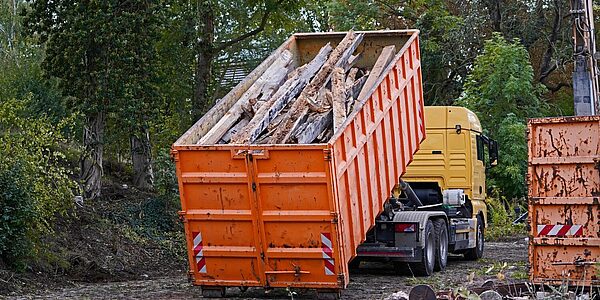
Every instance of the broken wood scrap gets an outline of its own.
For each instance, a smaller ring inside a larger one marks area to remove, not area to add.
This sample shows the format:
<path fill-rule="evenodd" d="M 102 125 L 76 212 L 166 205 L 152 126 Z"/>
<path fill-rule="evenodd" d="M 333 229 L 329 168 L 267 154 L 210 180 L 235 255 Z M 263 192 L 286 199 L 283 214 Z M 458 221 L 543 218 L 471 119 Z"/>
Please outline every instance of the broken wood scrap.
<path fill-rule="evenodd" d="M 358 60 L 362 57 L 362 52 L 355 55 L 351 55 L 349 59 L 348 60 L 348 65 L 350 66 L 354 66 Z"/>
<path fill-rule="evenodd" d="M 288 65 L 286 72 L 288 75 L 285 76 L 286 78 L 281 78 L 278 76 L 274 76 L 269 79 L 266 83 L 261 92 L 254 100 L 253 107 L 253 112 L 257 112 L 263 104 L 267 102 L 279 89 L 285 81 L 286 81 L 289 74 L 293 73 L 296 69 L 293 68 L 292 65 Z"/>
<path fill-rule="evenodd" d="M 320 90 L 329 82 L 334 67 L 346 64 L 350 56 L 358 46 L 362 40 L 363 34 L 356 34 L 350 30 L 333 51 L 321 68 L 302 91 L 299 97 L 292 105 L 278 129 L 271 138 L 270 143 L 286 143 L 290 135 L 299 124 L 298 120 L 302 119 L 310 110 L 310 104 L 317 105 L 317 98 Z"/>
<path fill-rule="evenodd" d="M 238 122 L 225 133 L 221 139 L 224 143 L 230 143 L 231 140 L 233 136 L 248 124 L 250 120 L 249 118 L 243 118 Z"/>
<path fill-rule="evenodd" d="M 377 83 L 379 79 L 387 67 L 393 59 L 395 55 L 395 45 L 391 45 L 383 48 L 383 49 L 370 73 L 357 98 L 357 102 L 364 101 L 368 94 L 371 90 Z M 354 105 L 355 110 L 359 105 Z"/>
<path fill-rule="evenodd" d="M 329 43 L 323 47 L 311 62 L 297 69 L 275 93 L 260 107 L 248 125 L 233 138 L 233 142 L 238 144 L 253 143 L 264 130 L 280 113 L 301 91 L 327 60 L 328 56 L 333 49 Z"/>
<path fill-rule="evenodd" d="M 368 75 L 365 75 L 354 81 L 348 92 L 350 96 L 349 97 L 348 103 L 349 105 L 347 109 L 347 114 L 348 116 L 353 112 L 355 107 L 358 107 L 359 103 L 358 102 L 358 96 L 368 77 Z"/>
<path fill-rule="evenodd" d="M 314 142 L 321 133 L 325 131 L 331 126 L 333 119 L 333 112 L 330 110 L 329 112 L 312 114 L 306 119 L 305 125 L 302 129 L 295 133 L 291 140 L 296 142 L 299 144 L 308 144 Z"/>
<path fill-rule="evenodd" d="M 328 128 L 322 132 L 317 138 L 315 141 L 317 143 L 325 143 L 329 141 L 333 135 L 333 130 L 330 128 Z"/>
<path fill-rule="evenodd" d="M 347 100 L 346 86 L 345 73 L 343 68 L 338 67 L 334 69 L 332 78 L 333 114 L 333 124 L 334 132 L 336 132 L 340 129 L 346 118 L 346 98 Z"/>
<path fill-rule="evenodd" d="M 352 93 L 353 89 L 352 89 L 355 81 L 358 74 L 359 69 L 357 68 L 351 68 L 346 77 L 345 80 L 346 97 L 345 104 L 346 116 L 348 116 L 352 110 L 351 109 L 351 108 L 353 104 L 355 95 Z"/>
<path fill-rule="evenodd" d="M 226 132 L 231 128 L 244 112 L 243 107 L 247 106 L 251 99 L 256 98 L 260 95 L 268 94 L 272 90 L 270 87 L 269 82 L 278 81 L 280 82 L 284 80 L 287 74 L 288 67 L 292 62 L 292 54 L 289 50 L 285 50 L 265 71 L 255 82 L 225 114 L 207 133 L 199 140 L 198 144 L 216 144 Z"/>

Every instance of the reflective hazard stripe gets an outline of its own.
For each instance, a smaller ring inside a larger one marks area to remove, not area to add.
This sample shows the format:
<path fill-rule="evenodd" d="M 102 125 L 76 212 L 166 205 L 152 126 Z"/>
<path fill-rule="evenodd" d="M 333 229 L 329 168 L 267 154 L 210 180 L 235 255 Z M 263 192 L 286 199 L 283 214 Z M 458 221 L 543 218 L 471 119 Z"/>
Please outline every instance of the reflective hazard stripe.
<path fill-rule="evenodd" d="M 565 236 L 579 236 L 583 235 L 583 225 L 562 225 L 558 224 L 556 225 L 537 225 L 537 230 L 538 236 L 556 236 L 560 237 Z"/>
<path fill-rule="evenodd" d="M 322 254 L 324 261 L 324 270 L 326 275 L 335 275 L 335 268 L 334 261 L 332 256 L 333 252 L 331 237 L 331 233 L 321 233 L 322 249 Z"/>
<path fill-rule="evenodd" d="M 207 273 L 206 266 L 206 262 L 203 253 L 203 247 L 202 236 L 200 232 L 194 232 L 192 233 L 193 239 L 193 248 L 195 260 L 198 272 L 201 273 Z"/>

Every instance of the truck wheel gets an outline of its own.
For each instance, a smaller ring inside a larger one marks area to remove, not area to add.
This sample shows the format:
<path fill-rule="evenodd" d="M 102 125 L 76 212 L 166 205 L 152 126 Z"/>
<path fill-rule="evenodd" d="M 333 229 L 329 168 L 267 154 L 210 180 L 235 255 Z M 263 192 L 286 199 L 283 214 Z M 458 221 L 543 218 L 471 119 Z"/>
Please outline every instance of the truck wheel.
<path fill-rule="evenodd" d="M 425 227 L 424 242 L 423 254 L 421 262 L 415 263 L 411 263 L 410 266 L 414 274 L 420 276 L 429 276 L 433 274 L 434 267 L 435 261 L 435 237 L 434 226 L 431 220 L 428 220 Z"/>
<path fill-rule="evenodd" d="M 470 260 L 476 260 L 482 257 L 483 256 L 484 246 L 484 232 L 483 221 L 482 217 L 478 215 L 477 218 L 476 244 L 475 248 L 469 249 L 466 251 L 464 255 L 465 259 Z"/>
<path fill-rule="evenodd" d="M 443 219 L 438 219 L 433 222 L 434 226 L 436 239 L 435 256 L 435 260 L 434 271 L 444 271 L 447 265 L 448 255 L 448 232 L 447 228 L 446 223 Z"/>

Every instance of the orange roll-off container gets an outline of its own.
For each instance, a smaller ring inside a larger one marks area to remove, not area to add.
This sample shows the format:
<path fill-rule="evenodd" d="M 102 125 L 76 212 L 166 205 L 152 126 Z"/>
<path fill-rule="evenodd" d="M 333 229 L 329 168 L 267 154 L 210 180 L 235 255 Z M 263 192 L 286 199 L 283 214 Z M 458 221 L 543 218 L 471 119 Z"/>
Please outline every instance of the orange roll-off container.
<path fill-rule="evenodd" d="M 220 101 L 173 145 L 172 153 L 176 166 L 187 245 L 190 273 L 193 283 L 207 288 L 239 286 L 309 288 L 338 290 L 346 287 L 349 281 L 348 263 L 356 254 L 356 247 L 366 238 L 366 233 L 375 223 L 376 218 L 425 136 L 421 71 L 418 30 L 366 32 L 358 51 L 363 53 L 356 66 L 371 69 L 384 46 L 396 45 L 397 54 L 367 98 L 347 119 L 342 128 L 325 144 L 232 145 L 228 144 L 196 145 L 199 141 L 279 55 L 286 48 L 293 53 L 296 67 L 310 61 L 327 42 L 337 45 L 346 33 L 307 33 L 293 35 Z"/>
<path fill-rule="evenodd" d="M 530 233 L 529 244 L 530 280 L 537 284 L 563 285 L 567 283 L 574 286 L 599 286 L 600 280 L 600 116 L 531 119 L 528 125 L 529 161 L 528 174 L 529 196 L 529 217 Z"/>

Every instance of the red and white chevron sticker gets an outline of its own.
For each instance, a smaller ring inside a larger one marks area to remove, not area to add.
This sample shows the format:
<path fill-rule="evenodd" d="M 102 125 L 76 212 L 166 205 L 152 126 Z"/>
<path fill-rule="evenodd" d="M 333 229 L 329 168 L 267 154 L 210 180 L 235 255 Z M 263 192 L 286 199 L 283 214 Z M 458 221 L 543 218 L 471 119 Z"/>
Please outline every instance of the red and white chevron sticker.
<path fill-rule="evenodd" d="M 558 224 L 556 225 L 537 225 L 538 236 L 556 236 L 560 237 L 565 236 L 579 236 L 583 235 L 583 225 L 562 225 Z"/>
<path fill-rule="evenodd" d="M 192 232 L 194 245 L 193 246 L 194 255 L 197 267 L 199 273 L 207 273 L 206 264 L 205 257 L 204 259 L 203 252 L 203 247 L 202 236 L 200 232 Z"/>
<path fill-rule="evenodd" d="M 333 252 L 332 246 L 331 235 L 330 233 L 321 233 L 322 246 L 323 260 L 324 258 L 325 274 L 328 275 L 335 275 L 334 261 L 332 256 Z"/>

